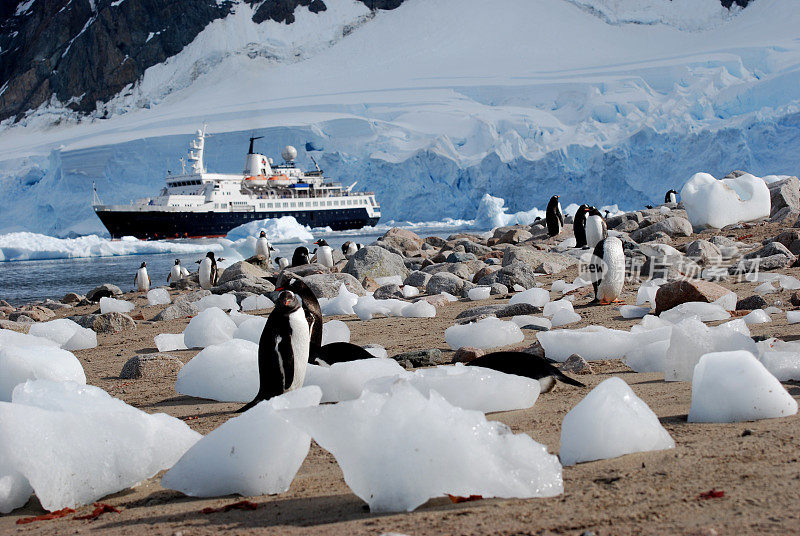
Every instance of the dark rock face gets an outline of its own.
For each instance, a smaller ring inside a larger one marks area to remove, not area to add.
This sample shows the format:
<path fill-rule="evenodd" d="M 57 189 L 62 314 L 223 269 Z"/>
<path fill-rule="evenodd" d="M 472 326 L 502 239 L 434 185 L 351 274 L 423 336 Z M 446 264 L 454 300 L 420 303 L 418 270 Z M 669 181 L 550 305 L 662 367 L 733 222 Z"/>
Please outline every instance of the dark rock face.
<path fill-rule="evenodd" d="M 162 62 L 178 53 L 210 23 L 231 13 L 235 3 L 229 0 L 127 0 L 120 2 L 112 0 L 36 0 L 28 7 L 20 0 L 0 2 L 0 87 L 6 87 L 0 96 L 0 120 L 15 116 L 18 121 L 25 112 L 46 103 L 54 96 L 69 108 L 83 115 L 95 111 L 99 102 L 105 102 L 139 79 L 147 68 Z M 327 9 L 323 0 L 250 0 L 250 4 L 260 4 L 253 15 L 254 22 L 259 23 L 268 20 L 290 24 L 295 21 L 294 12 L 299 7 L 318 13 Z M 359 0 L 371 9 L 395 9 L 403 0 Z"/>

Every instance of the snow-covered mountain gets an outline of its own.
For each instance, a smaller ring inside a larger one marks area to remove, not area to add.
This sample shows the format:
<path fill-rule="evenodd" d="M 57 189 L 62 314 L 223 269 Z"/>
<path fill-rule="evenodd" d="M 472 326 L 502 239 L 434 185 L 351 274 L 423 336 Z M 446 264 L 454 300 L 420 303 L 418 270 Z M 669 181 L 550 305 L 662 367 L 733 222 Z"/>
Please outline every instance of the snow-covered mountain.
<path fill-rule="evenodd" d="M 800 163 L 800 41 L 797 36 L 800 14 L 796 0 L 756 0 L 749 3 L 711 0 L 417 0 L 377 2 L 349 0 L 208 1 L 207 16 L 193 19 L 198 32 L 181 31 L 185 46 L 150 65 L 136 56 L 141 73 L 121 88 L 87 106 L 53 90 L 43 103 L 0 124 L 0 232 L 22 229 L 59 235 L 102 230 L 89 205 L 93 180 L 105 202 L 123 202 L 158 191 L 168 170 L 175 170 L 193 131 L 205 121 L 209 126 L 206 159 L 209 170 L 240 171 L 250 134 L 264 135 L 262 148 L 275 157 L 286 143 L 301 148 L 300 164 L 311 162 L 302 148 L 310 142 L 326 174 L 377 192 L 385 219 L 421 220 L 472 217 L 484 192 L 505 198 L 512 212 L 543 205 L 553 193 L 561 193 L 564 201 L 631 206 L 662 199 L 665 189 L 679 186 L 699 169 L 719 175 L 740 167 L 758 174 L 796 174 Z M 87 1 L 98 16 L 82 32 L 130 1 L 140 11 L 157 0 Z M 31 14 L 42 0 L 28 0 L 15 7 L 17 24 Z M 164 16 L 153 17 L 159 24 L 146 25 L 137 39 L 154 39 Z M 0 59 L 13 53 L 2 34 Z"/>

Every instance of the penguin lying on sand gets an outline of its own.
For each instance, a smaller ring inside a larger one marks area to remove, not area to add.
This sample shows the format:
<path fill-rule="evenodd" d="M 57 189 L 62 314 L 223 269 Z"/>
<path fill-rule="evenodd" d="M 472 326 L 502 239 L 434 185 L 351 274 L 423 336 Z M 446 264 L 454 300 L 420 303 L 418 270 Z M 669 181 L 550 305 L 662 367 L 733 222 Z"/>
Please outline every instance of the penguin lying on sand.
<path fill-rule="evenodd" d="M 523 352 L 511 351 L 500 351 L 486 354 L 467 363 L 467 366 L 474 366 L 486 368 L 509 374 L 531 378 L 540 381 L 542 394 L 553 389 L 556 380 L 578 387 L 586 387 L 584 384 L 564 374 L 546 359 Z"/>
<path fill-rule="evenodd" d="M 244 412 L 264 400 L 268 400 L 285 392 L 302 387 L 304 380 L 309 356 L 310 342 L 310 332 L 301 300 L 294 292 L 286 290 L 280 294 L 274 309 L 269 315 L 260 339 L 258 353 L 259 381 L 259 391 L 253 400 L 237 411 Z"/>
<path fill-rule="evenodd" d="M 555 195 L 551 197 L 546 210 L 546 222 L 549 236 L 555 236 L 559 234 L 564 225 L 564 218 L 558 195 Z"/>
<path fill-rule="evenodd" d="M 134 284 L 139 292 L 148 292 L 151 284 L 151 282 L 146 266 L 146 262 L 142 262 L 140 267 L 135 275 L 134 280 Z"/>
<path fill-rule="evenodd" d="M 323 345 L 311 353 L 310 362 L 319 365 L 332 365 L 336 363 L 354 361 L 374 358 L 375 356 L 360 346 L 347 342 L 335 342 Z"/>
<path fill-rule="evenodd" d="M 624 286 L 625 272 L 625 259 L 622 242 L 618 237 L 610 236 L 598 242 L 593 252 L 589 268 L 591 278 L 595 292 L 595 299 L 593 303 L 598 302 L 603 305 L 619 302 L 619 297 Z"/>

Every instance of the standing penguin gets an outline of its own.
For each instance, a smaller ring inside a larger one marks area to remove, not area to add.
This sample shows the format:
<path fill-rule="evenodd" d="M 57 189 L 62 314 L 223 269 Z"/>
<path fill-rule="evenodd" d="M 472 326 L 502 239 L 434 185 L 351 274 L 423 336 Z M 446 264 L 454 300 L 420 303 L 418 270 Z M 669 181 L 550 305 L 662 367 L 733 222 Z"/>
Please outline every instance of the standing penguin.
<path fill-rule="evenodd" d="M 564 374 L 545 358 L 523 352 L 513 351 L 499 351 L 483 355 L 467 363 L 468 366 L 476 366 L 490 369 L 509 374 L 531 378 L 539 381 L 542 393 L 548 392 L 553 389 L 556 379 L 568 384 L 585 388 L 584 384 Z"/>
<path fill-rule="evenodd" d="M 259 342 L 258 356 L 259 378 L 260 383 L 258 392 L 253 400 L 237 411 L 243 413 L 260 402 L 280 395 L 287 391 L 303 387 L 309 357 L 310 341 L 310 334 L 301 300 L 294 292 L 286 290 L 280 294 L 274 309 L 269 315 Z"/>
<path fill-rule="evenodd" d="M 564 218 L 558 195 L 555 195 L 551 197 L 546 210 L 546 222 L 549 236 L 555 236 L 559 234 L 564 225 Z"/>
<path fill-rule="evenodd" d="M 322 331 L 323 319 L 319 302 L 317 298 L 313 292 L 300 277 L 288 272 L 284 272 L 277 280 L 278 285 L 276 291 L 281 291 L 290 290 L 300 298 L 306 317 L 311 336 L 310 349 L 311 356 L 321 347 L 322 341 Z"/>
<path fill-rule="evenodd" d="M 292 259 L 291 266 L 295 267 L 307 264 L 309 264 L 309 252 L 308 248 L 304 246 L 300 246 L 295 249 Z"/>
<path fill-rule="evenodd" d="M 316 262 L 328 268 L 333 268 L 334 264 L 332 252 L 332 249 L 324 239 L 319 239 L 314 243 L 319 246 L 315 252 Z"/>
<path fill-rule="evenodd" d="M 176 282 L 180 280 L 183 276 L 181 263 L 180 259 L 175 259 L 175 263 L 170 272 L 167 279 L 168 284 L 171 281 Z"/>
<path fill-rule="evenodd" d="M 589 211 L 589 206 L 583 203 L 578 209 L 575 215 L 573 223 L 573 230 L 576 241 L 576 248 L 584 248 L 587 246 L 586 227 L 586 222 Z"/>
<path fill-rule="evenodd" d="M 217 285 L 218 277 L 219 277 L 217 265 L 217 260 L 221 261 L 225 259 L 221 258 L 216 260 L 213 252 L 208 252 L 205 258 L 201 261 L 196 261 L 200 263 L 199 274 L 199 281 L 201 288 L 208 290 Z"/>
<path fill-rule="evenodd" d="M 283 270 L 289 266 L 289 261 L 287 258 L 283 257 L 278 257 L 274 260 L 279 270 L 281 271 Z"/>
<path fill-rule="evenodd" d="M 146 262 L 142 262 L 140 267 L 135 275 L 134 280 L 134 284 L 136 285 L 137 291 L 141 292 L 145 292 L 149 291 L 151 282 L 146 266 Z"/>
<path fill-rule="evenodd" d="M 590 274 L 595 292 L 595 301 L 603 305 L 607 305 L 618 301 L 624 285 L 625 271 L 625 259 L 622 242 L 618 237 L 610 236 L 598 242 L 594 250 L 590 266 Z"/>
<path fill-rule="evenodd" d="M 266 263 L 270 262 L 271 251 L 274 251 L 274 249 L 270 244 L 266 237 L 266 233 L 262 230 L 259 237 L 256 242 L 255 255 L 263 255 L 266 259 Z"/>
<path fill-rule="evenodd" d="M 673 189 L 671 189 L 666 193 L 665 198 L 665 203 L 677 203 L 677 196 L 678 192 Z"/>
<path fill-rule="evenodd" d="M 585 224 L 585 233 L 588 247 L 593 248 L 602 240 L 608 236 L 607 225 L 605 220 L 599 210 L 595 207 L 590 207 L 588 213 L 588 217 Z"/>
<path fill-rule="evenodd" d="M 341 248 L 344 255 L 348 258 L 364 247 L 363 244 L 357 243 L 351 241 L 347 241 L 342 244 Z"/>

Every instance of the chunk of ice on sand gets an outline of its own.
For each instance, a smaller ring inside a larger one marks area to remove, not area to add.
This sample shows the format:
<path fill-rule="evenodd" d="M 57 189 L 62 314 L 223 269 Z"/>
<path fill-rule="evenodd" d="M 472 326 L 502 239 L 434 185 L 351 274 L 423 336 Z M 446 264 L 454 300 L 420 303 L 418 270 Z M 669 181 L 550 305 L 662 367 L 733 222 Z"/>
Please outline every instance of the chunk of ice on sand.
<path fill-rule="evenodd" d="M 469 346 L 482 349 L 498 347 L 513 344 L 524 340 L 524 335 L 517 325 L 509 321 L 503 321 L 495 317 L 487 317 L 474 323 L 451 326 L 445 330 L 445 339 L 448 345 L 454 350 L 464 346 Z"/>
<path fill-rule="evenodd" d="M 550 300 L 550 294 L 547 290 L 540 288 L 532 288 L 516 294 L 509 300 L 509 304 L 511 305 L 519 303 L 527 303 L 539 307 L 544 307 Z"/>
<path fill-rule="evenodd" d="M 249 402 L 255 397 L 259 387 L 258 364 L 258 344 L 245 340 L 233 339 L 222 343 L 208 346 L 183 366 L 178 373 L 175 389 L 180 394 L 221 401 L 236 402 Z"/>
<path fill-rule="evenodd" d="M 484 287 L 477 287 L 473 288 L 468 291 L 468 298 L 474 301 L 486 299 L 490 298 L 491 288 L 483 286 Z"/>
<path fill-rule="evenodd" d="M 376 358 L 336 363 L 329 367 L 308 364 L 304 385 L 318 385 L 322 390 L 322 402 L 335 402 L 355 399 L 360 396 L 366 383 L 376 378 L 389 377 L 395 377 L 405 373 L 405 369 L 392 359 L 377 357 Z"/>
<path fill-rule="evenodd" d="M 631 319 L 642 318 L 647 315 L 650 311 L 650 307 L 640 307 L 628 305 L 622 305 L 619 309 L 621 316 L 626 319 Z"/>
<path fill-rule="evenodd" d="M 13 390 L 16 386 L 29 380 L 71 381 L 80 384 L 86 384 L 86 377 L 82 366 L 77 358 L 70 352 L 56 347 L 38 346 L 28 346 L 24 347 L 8 345 L 0 348 L 0 401 L 11 402 Z"/>
<path fill-rule="evenodd" d="M 204 348 L 208 346 L 221 343 L 231 339 L 237 327 L 236 323 L 220 309 L 216 307 L 212 307 L 201 312 L 191 320 L 184 330 L 184 342 L 188 348 Z"/>
<path fill-rule="evenodd" d="M 169 304 L 171 300 L 169 293 L 166 289 L 160 288 L 148 290 L 147 296 L 148 304 L 152 306 L 156 305 Z"/>
<path fill-rule="evenodd" d="M 135 306 L 132 302 L 108 297 L 102 297 L 99 302 L 101 314 L 112 312 L 127 313 L 133 310 Z"/>
<path fill-rule="evenodd" d="M 716 327 L 710 327 L 695 319 L 686 319 L 673 326 L 670 338 L 670 345 L 665 357 L 665 381 L 692 381 L 692 375 L 701 356 L 707 353 L 740 350 L 745 350 L 757 355 L 758 351 L 743 320 L 739 319 Z"/>
<path fill-rule="evenodd" d="M 253 317 L 238 325 L 237 329 L 233 332 L 233 339 L 240 339 L 250 341 L 257 344 L 260 342 L 260 339 L 267 321 L 267 317 Z"/>
<path fill-rule="evenodd" d="M 733 422 L 782 417 L 797 414 L 798 406 L 794 399 L 771 373 L 749 351 L 709 352 L 702 356 L 695 369 L 692 384 L 692 402 L 688 417 L 688 422 Z"/>
<path fill-rule="evenodd" d="M 554 330 L 538 333 L 537 337 L 548 358 L 562 362 L 576 352 L 587 360 L 619 359 L 623 357 L 634 348 L 668 338 L 671 328 L 667 327 L 637 333 L 620 330 L 615 330 L 600 326 L 589 326 L 584 328 L 569 330 Z"/>
<path fill-rule="evenodd" d="M 315 406 L 319 403 L 322 393 L 318 387 L 304 387 L 260 403 L 239 416 L 230 419 L 194 444 L 164 476 L 161 482 L 163 487 L 180 491 L 189 496 L 210 497 L 234 494 L 252 496 L 286 492 L 308 453 L 310 445 L 310 436 L 292 425 L 284 416 L 283 409 Z"/>
<path fill-rule="evenodd" d="M 214 307 L 224 310 L 231 311 L 239 311 L 239 306 L 237 302 L 236 297 L 233 293 L 226 293 L 228 294 L 216 295 L 209 295 L 202 298 L 194 303 L 198 310 L 202 312 L 207 309 Z"/>
<path fill-rule="evenodd" d="M 717 303 L 691 302 L 686 302 L 661 313 L 659 316 L 663 319 L 673 323 L 677 323 L 684 319 L 695 316 L 704 322 L 724 320 L 731 317 L 730 313 Z"/>
<path fill-rule="evenodd" d="M 504 424 L 487 420 L 482 413 L 454 407 L 434 391 L 427 398 L 406 381 L 398 380 L 389 393 L 366 392 L 357 400 L 327 406 L 287 411 L 289 421 L 308 432 L 318 444 L 333 454 L 342 470 L 346 482 L 356 495 L 368 503 L 371 511 L 412 511 L 431 498 L 445 495 L 522 498 L 555 496 L 563 492 L 560 464 L 555 456 L 548 454 L 547 449 L 524 434 L 515 434 Z"/>
<path fill-rule="evenodd" d="M 80 325 L 69 319 L 64 318 L 43 322 L 38 322 L 31 325 L 29 329 L 29 335 L 46 338 L 55 342 L 64 349 L 71 351 L 74 350 L 93 348 L 97 346 L 97 339 L 96 332 L 90 329 L 81 327 Z"/>
<path fill-rule="evenodd" d="M 800 381 L 800 351 L 766 351 L 761 357 L 762 364 L 780 381 Z"/>
<path fill-rule="evenodd" d="M 322 345 L 337 342 L 350 342 L 350 330 L 345 322 L 338 320 L 331 320 L 323 323 L 322 336 Z"/>
<path fill-rule="evenodd" d="M 184 337 L 183 333 L 175 334 L 165 333 L 154 336 L 154 341 L 159 352 L 165 352 L 177 350 L 185 350 L 187 348 L 184 342 Z"/>
<path fill-rule="evenodd" d="M 274 307 L 274 303 L 267 297 L 263 295 L 255 295 L 251 296 L 248 296 L 243 299 L 241 305 L 242 310 L 245 311 L 259 310 L 268 309 Z"/>
<path fill-rule="evenodd" d="M 657 416 L 633 391 L 621 378 L 612 377 L 604 381 L 597 386 L 566 415 L 562 423 L 560 457 L 562 464 L 571 465 L 582 462 L 616 457 L 631 453 L 674 448 L 675 442 L 661 424 Z"/>
<path fill-rule="evenodd" d="M 718 180 L 707 173 L 695 173 L 681 190 L 680 195 L 690 222 L 696 227 L 711 227 L 720 229 L 730 224 L 751 221 L 770 216 L 771 206 L 770 192 L 765 182 L 759 178 L 747 173 L 735 178 Z"/>
<path fill-rule="evenodd" d="M 408 318 L 432 318 L 436 316 L 436 307 L 423 299 L 405 306 L 400 311 L 402 316 Z"/>

